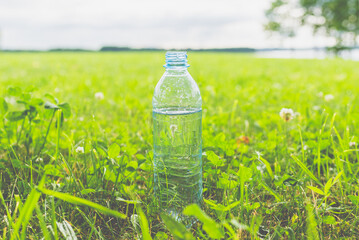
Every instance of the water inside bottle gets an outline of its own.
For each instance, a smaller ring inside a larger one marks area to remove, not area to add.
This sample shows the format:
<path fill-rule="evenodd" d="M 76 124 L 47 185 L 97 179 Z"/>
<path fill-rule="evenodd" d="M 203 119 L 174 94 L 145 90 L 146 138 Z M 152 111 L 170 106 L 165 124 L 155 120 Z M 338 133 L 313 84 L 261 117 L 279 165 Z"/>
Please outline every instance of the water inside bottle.
<path fill-rule="evenodd" d="M 158 110 L 153 111 L 154 129 L 154 185 L 155 195 L 161 209 L 165 211 L 177 220 L 184 222 L 187 226 L 191 224 L 190 218 L 183 216 L 182 212 L 185 206 L 194 203 L 200 205 L 202 198 L 202 161 L 201 157 L 202 153 L 201 130 L 202 113 L 201 109 L 164 109 Z"/>

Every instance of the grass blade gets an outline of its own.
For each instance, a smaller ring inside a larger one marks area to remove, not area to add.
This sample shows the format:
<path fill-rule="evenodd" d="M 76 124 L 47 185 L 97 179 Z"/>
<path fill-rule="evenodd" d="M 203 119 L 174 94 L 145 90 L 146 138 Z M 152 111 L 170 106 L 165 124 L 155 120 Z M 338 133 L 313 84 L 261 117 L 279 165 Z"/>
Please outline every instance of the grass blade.
<path fill-rule="evenodd" d="M 98 238 L 96 239 L 104 239 L 103 237 L 96 228 L 95 225 L 96 220 L 96 216 L 95 216 L 94 222 L 91 221 L 86 214 L 77 207 L 76 208 L 76 209 L 82 216 L 90 226 L 91 227 L 91 231 L 89 235 L 88 234 L 87 239 L 92 239 L 92 235 L 94 231 L 96 233 Z"/>
<path fill-rule="evenodd" d="M 46 223 L 43 216 L 42 217 L 42 213 L 39 206 L 37 205 L 39 204 L 36 204 L 36 208 L 35 208 L 39 222 L 41 229 L 43 233 L 44 239 L 51 239 L 51 236 L 48 230 L 47 229 Z"/>
<path fill-rule="evenodd" d="M 146 240 L 152 240 L 152 237 L 151 237 L 149 228 L 147 219 L 141 208 L 138 206 L 137 205 L 137 210 L 139 214 L 140 218 L 140 224 L 142 232 L 143 239 Z"/>
<path fill-rule="evenodd" d="M 176 240 L 194 240 L 194 239 L 193 235 L 189 232 L 183 224 L 178 222 L 171 217 L 164 214 L 161 214 L 161 217 L 167 228 L 171 233 Z"/>
<path fill-rule="evenodd" d="M 295 155 L 291 154 L 291 156 L 293 159 L 302 170 L 311 178 L 320 185 L 323 186 L 323 185 L 314 175 L 304 164 L 304 163 L 299 160 Z"/>
<path fill-rule="evenodd" d="M 274 179 L 274 175 L 272 170 L 268 161 L 261 156 L 259 156 L 258 160 L 265 164 L 267 170 L 272 180 Z"/>
<path fill-rule="evenodd" d="M 28 197 L 23 207 L 19 217 L 16 222 L 13 233 L 11 237 L 11 240 L 20 238 L 19 237 L 19 231 L 22 224 L 23 229 L 25 229 L 29 221 L 32 216 L 32 213 L 36 206 L 39 199 L 41 195 L 40 191 L 39 193 L 35 188 L 33 188 Z"/>
<path fill-rule="evenodd" d="M 7 216 L 9 223 L 9 227 L 11 228 L 13 223 L 12 222 L 12 218 L 10 213 L 5 202 L 5 198 L 4 200 L 1 190 L 0 193 L 0 197 L 2 204 L 3 204 L 7 214 Z"/>
<path fill-rule="evenodd" d="M 219 227 L 218 229 L 217 223 L 211 218 L 202 210 L 201 210 L 199 206 L 195 204 L 192 204 L 188 206 L 183 210 L 183 214 L 187 215 L 188 216 L 193 216 L 200 220 L 203 224 L 203 228 L 207 233 L 209 237 L 215 239 L 219 239 L 223 237 L 223 233 Z"/>
<path fill-rule="evenodd" d="M 277 193 L 264 183 L 260 183 L 260 185 L 261 185 L 269 192 L 278 200 L 276 201 L 282 201 L 282 200 Z"/>
<path fill-rule="evenodd" d="M 234 230 L 231 226 L 227 221 L 223 221 L 222 224 L 228 231 L 228 232 L 230 235 L 232 239 L 238 240 L 239 238 L 240 237 L 236 236 L 236 234 Z"/>
<path fill-rule="evenodd" d="M 321 195 L 326 195 L 323 191 L 313 186 L 308 186 L 306 187 L 317 193 Z"/>
<path fill-rule="evenodd" d="M 309 203 L 308 202 L 306 206 L 307 212 L 307 216 L 306 220 L 307 224 L 307 239 L 310 240 L 318 240 L 320 239 L 318 233 L 317 228 L 316 230 L 317 224 L 317 223 L 315 219 L 314 211 L 313 206 Z"/>
<path fill-rule="evenodd" d="M 65 238 L 67 240 L 76 240 L 78 239 L 73 229 L 69 223 L 65 220 L 62 222 L 56 222 L 58 228 Z"/>
<path fill-rule="evenodd" d="M 110 209 L 98 204 L 85 199 L 80 198 L 64 193 L 54 191 L 43 188 L 38 188 L 41 192 L 47 195 L 52 196 L 67 202 L 77 205 L 83 205 L 97 210 L 105 214 L 124 219 L 127 217 L 126 215 L 117 211 L 113 210 Z"/>

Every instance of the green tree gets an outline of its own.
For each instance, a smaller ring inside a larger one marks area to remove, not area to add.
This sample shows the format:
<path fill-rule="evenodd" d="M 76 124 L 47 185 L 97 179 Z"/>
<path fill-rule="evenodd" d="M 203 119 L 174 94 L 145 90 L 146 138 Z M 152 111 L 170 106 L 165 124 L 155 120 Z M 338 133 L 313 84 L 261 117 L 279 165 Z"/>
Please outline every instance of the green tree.
<path fill-rule="evenodd" d="M 314 35 L 326 35 L 335 39 L 336 43 L 328 49 L 337 53 L 343 50 L 351 48 L 357 44 L 359 29 L 359 0 L 272 0 L 270 8 L 266 12 L 266 14 L 268 21 L 265 26 L 265 29 L 271 32 L 275 32 L 287 37 L 294 37 L 297 29 L 302 26 L 311 26 Z"/>

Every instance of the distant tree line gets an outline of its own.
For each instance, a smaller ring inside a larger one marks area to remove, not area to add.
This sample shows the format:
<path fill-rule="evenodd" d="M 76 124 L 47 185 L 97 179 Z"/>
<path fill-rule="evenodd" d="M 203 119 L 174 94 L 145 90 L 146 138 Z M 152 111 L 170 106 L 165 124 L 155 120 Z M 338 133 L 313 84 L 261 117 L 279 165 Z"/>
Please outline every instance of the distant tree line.
<path fill-rule="evenodd" d="M 111 46 L 105 46 L 103 47 L 102 47 L 98 50 L 93 50 L 77 48 L 57 48 L 46 50 L 33 50 L 29 49 L 29 50 L 6 49 L 0 50 L 0 51 L 7 52 L 99 52 L 110 52 L 133 51 L 138 51 L 136 52 L 143 51 L 176 51 L 176 50 L 180 51 L 203 52 L 238 52 L 247 53 L 254 52 L 257 50 L 253 48 L 222 48 L 200 49 L 193 49 L 189 48 L 185 49 L 174 49 L 152 48 L 133 48 L 129 47 Z"/>
<path fill-rule="evenodd" d="M 103 52 L 110 51 L 114 52 L 121 51 L 162 51 L 175 50 L 179 50 L 177 49 L 172 49 L 152 48 L 135 48 L 125 47 L 109 46 L 105 46 L 98 50 Z M 252 52 L 257 51 L 253 48 L 220 48 L 200 49 L 194 49 L 189 48 L 185 49 L 179 49 L 185 51 L 190 51 L 192 52 L 197 51 L 216 52 Z"/>

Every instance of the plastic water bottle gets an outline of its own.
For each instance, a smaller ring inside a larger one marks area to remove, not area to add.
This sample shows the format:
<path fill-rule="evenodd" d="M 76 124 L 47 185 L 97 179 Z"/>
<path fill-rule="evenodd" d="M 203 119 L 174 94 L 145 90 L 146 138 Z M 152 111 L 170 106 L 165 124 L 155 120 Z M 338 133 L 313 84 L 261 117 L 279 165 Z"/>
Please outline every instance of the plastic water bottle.
<path fill-rule="evenodd" d="M 193 203 L 201 204 L 203 191 L 202 184 L 202 102 L 200 92 L 196 83 L 187 70 L 188 66 L 186 52 L 166 52 L 166 71 L 156 86 L 153 97 L 154 151 L 154 186 L 155 196 L 162 211 L 166 212 L 177 220 L 185 223 L 191 226 L 191 219 L 181 215 L 184 207 Z"/>

